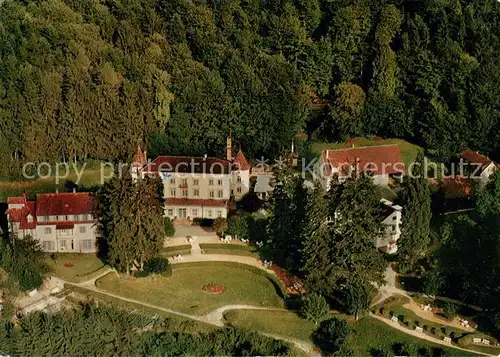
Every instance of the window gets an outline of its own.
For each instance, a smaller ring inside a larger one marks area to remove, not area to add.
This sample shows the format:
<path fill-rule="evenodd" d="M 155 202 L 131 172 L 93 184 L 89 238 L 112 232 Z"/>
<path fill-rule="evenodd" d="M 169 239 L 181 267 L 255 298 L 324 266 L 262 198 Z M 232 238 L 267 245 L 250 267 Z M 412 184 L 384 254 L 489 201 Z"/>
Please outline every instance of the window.
<path fill-rule="evenodd" d="M 240 183 L 242 182 L 242 180 L 241 176 L 237 176 L 237 182 Z"/>
<path fill-rule="evenodd" d="M 199 189 L 194 189 L 193 192 L 193 196 L 198 197 L 199 197 Z"/>
<path fill-rule="evenodd" d="M 217 194 L 218 198 L 222 198 L 223 196 L 223 192 L 224 191 L 220 190 L 218 192 L 218 196 Z"/>
<path fill-rule="evenodd" d="M 171 178 L 170 181 L 171 184 L 175 184 L 175 178 Z"/>
<path fill-rule="evenodd" d="M 44 227 L 44 234 L 52 234 L 52 229 L 50 227 L 46 227 L 45 229 Z"/>
<path fill-rule="evenodd" d="M 83 249 L 89 250 L 92 249 L 92 240 L 90 239 L 85 239 L 87 240 L 83 240 Z"/>
<path fill-rule="evenodd" d="M 217 211 L 217 217 L 220 217 L 218 218 L 222 217 L 222 211 L 218 210 L 220 211 Z"/>
<path fill-rule="evenodd" d="M 209 196 L 210 194 L 210 198 L 214 198 L 215 197 L 214 192 L 215 191 L 210 191 Z"/>
<path fill-rule="evenodd" d="M 168 217 L 169 216 L 173 216 L 174 214 L 174 209 L 168 209 L 167 212 Z"/>
<path fill-rule="evenodd" d="M 193 185 L 196 186 L 200 185 L 199 184 L 199 180 L 198 179 L 194 179 L 193 181 Z"/>
<path fill-rule="evenodd" d="M 63 240 L 59 241 L 59 247 L 62 248 L 66 248 L 66 240 Z"/>
<path fill-rule="evenodd" d="M 176 195 L 176 190 L 174 189 L 172 190 L 170 190 L 170 195 L 171 197 L 175 197 Z"/>
<path fill-rule="evenodd" d="M 238 187 L 237 190 L 238 193 L 241 193 L 242 192 L 242 188 L 240 187 Z"/>
<path fill-rule="evenodd" d="M 87 220 L 90 220 L 88 221 L 93 220 L 93 215 L 92 214 L 88 214 L 87 216 Z"/>
<path fill-rule="evenodd" d="M 392 230 L 393 232 L 396 231 L 396 226 L 392 226 Z"/>
<path fill-rule="evenodd" d="M 207 215 L 210 219 L 212 216 L 212 211 L 211 210 L 207 210 Z"/>
<path fill-rule="evenodd" d="M 60 221 L 64 221 L 65 217 L 66 216 L 64 216 L 60 215 L 62 216 L 57 216 L 57 220 Z"/>
<path fill-rule="evenodd" d="M 194 209 L 193 207 L 192 211 L 192 215 L 193 217 L 197 217 L 198 215 L 198 209 Z"/>
<path fill-rule="evenodd" d="M 214 183 L 214 180 L 212 179 L 209 180 L 209 184 L 211 187 Z"/>
<path fill-rule="evenodd" d="M 48 222 L 49 221 L 49 217 L 47 216 L 42 216 L 41 219 L 42 222 Z"/>
<path fill-rule="evenodd" d="M 184 197 L 188 197 L 188 191 L 186 190 L 182 190 L 182 196 Z"/>
<path fill-rule="evenodd" d="M 223 181 L 219 179 L 217 182 L 217 183 L 220 187 L 221 185 L 222 187 Z"/>
<path fill-rule="evenodd" d="M 33 222 L 33 216 L 29 215 L 27 217 L 27 221 L 29 222 Z"/>
<path fill-rule="evenodd" d="M 42 249 L 45 251 L 51 251 L 55 250 L 55 242 L 53 241 L 42 241 Z"/>
<path fill-rule="evenodd" d="M 79 229 L 79 233 L 86 233 L 87 231 L 86 227 L 87 228 L 88 227 L 82 226 L 80 226 Z"/>
<path fill-rule="evenodd" d="M 181 181 L 181 185 L 185 185 L 183 186 L 187 185 L 187 179 L 182 179 Z"/>
<path fill-rule="evenodd" d="M 398 217 L 394 216 L 392 218 L 393 220 L 397 220 L 395 219 Z"/>
<path fill-rule="evenodd" d="M 73 229 L 62 229 L 58 230 L 59 235 L 72 235 L 73 233 Z"/>

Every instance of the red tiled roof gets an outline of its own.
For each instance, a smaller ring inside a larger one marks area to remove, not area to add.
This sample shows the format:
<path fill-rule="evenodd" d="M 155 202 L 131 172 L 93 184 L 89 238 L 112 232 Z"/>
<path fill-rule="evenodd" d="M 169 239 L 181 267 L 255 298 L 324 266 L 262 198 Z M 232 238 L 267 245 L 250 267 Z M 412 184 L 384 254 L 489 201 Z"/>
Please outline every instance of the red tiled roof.
<path fill-rule="evenodd" d="M 7 204 L 25 204 L 27 201 L 27 196 L 25 193 L 23 196 L 19 197 L 8 197 L 7 200 Z"/>
<path fill-rule="evenodd" d="M 36 216 L 62 215 L 92 214 L 94 214 L 96 202 L 92 194 L 88 193 L 52 193 L 48 194 L 37 194 L 37 205 Z"/>
<path fill-rule="evenodd" d="M 159 156 L 154 160 L 143 168 L 142 171 L 148 173 L 170 172 L 183 173 L 195 173 L 218 174 L 228 174 L 230 165 L 229 161 L 212 157 L 198 157 L 176 156 Z"/>
<path fill-rule="evenodd" d="M 16 222 L 20 223 L 19 228 L 22 229 L 35 229 L 37 222 L 35 212 L 35 202 L 31 201 L 28 201 L 23 208 L 12 208 L 8 209 L 6 213 L 9 217 L 9 222 Z M 28 222 L 27 216 L 31 214 L 32 218 L 32 222 Z M 15 202 L 10 204 L 16 204 Z"/>
<path fill-rule="evenodd" d="M 478 164 L 480 164 L 481 170 L 482 171 L 488 167 L 492 162 L 489 158 L 477 152 L 471 150 L 467 150 L 461 154 L 462 158 L 471 163 Z"/>
<path fill-rule="evenodd" d="M 322 155 L 332 166 L 337 168 L 344 172 L 350 167 L 357 164 L 361 172 L 366 171 L 370 171 L 375 175 L 390 174 L 405 173 L 404 164 L 399 147 L 398 145 L 383 145 L 379 146 L 363 147 L 332 150 L 327 150 L 323 151 Z"/>
<path fill-rule="evenodd" d="M 140 144 L 138 143 L 132 160 L 132 164 L 138 165 L 141 167 L 145 165 L 147 161 L 147 157 L 146 159 L 145 154 L 141 149 Z"/>
<path fill-rule="evenodd" d="M 449 199 L 454 198 L 460 198 L 470 196 L 472 193 L 472 182 L 469 177 L 461 176 L 457 176 L 455 177 L 448 177 L 443 179 L 443 184 L 442 188 L 444 193 L 445 198 Z"/>
<path fill-rule="evenodd" d="M 197 199 L 177 198 L 167 198 L 166 200 L 166 204 L 169 205 L 173 205 L 196 206 L 200 206 L 219 207 L 223 207 L 227 206 L 228 202 L 227 200 L 204 199 Z"/>
<path fill-rule="evenodd" d="M 245 156 L 241 150 L 241 148 L 233 160 L 233 169 L 238 170 L 249 170 L 251 169 L 251 165 L 248 162 Z"/>

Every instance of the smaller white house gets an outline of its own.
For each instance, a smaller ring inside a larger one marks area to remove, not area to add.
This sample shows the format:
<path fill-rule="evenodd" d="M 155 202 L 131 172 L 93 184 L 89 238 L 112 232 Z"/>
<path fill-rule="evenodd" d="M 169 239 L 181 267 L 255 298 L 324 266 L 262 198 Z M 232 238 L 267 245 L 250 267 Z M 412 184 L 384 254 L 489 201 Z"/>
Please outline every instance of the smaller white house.
<path fill-rule="evenodd" d="M 471 179 L 477 182 L 480 190 L 484 188 L 491 178 L 495 172 L 497 168 L 496 164 L 492 160 L 485 156 L 477 152 L 470 150 L 466 150 L 461 156 L 465 162 L 469 164 L 468 170 Z"/>
<path fill-rule="evenodd" d="M 397 242 L 401 235 L 402 206 L 395 205 L 390 201 L 382 198 L 381 203 L 381 214 L 383 227 L 381 233 L 381 235 L 375 238 L 375 247 L 380 250 L 388 254 L 392 254 L 396 253 L 398 249 Z"/>

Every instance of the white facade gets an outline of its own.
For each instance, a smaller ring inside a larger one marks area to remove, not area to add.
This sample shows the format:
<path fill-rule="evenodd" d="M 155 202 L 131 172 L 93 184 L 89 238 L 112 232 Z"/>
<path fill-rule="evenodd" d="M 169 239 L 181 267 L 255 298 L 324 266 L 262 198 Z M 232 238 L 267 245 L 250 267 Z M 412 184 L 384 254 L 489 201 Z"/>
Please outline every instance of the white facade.
<path fill-rule="evenodd" d="M 394 205 L 392 202 L 382 198 L 381 203 L 387 211 L 387 213 L 383 215 L 385 217 L 382 222 L 383 226 L 382 230 L 381 235 L 375 238 L 375 247 L 389 254 L 393 254 L 397 252 L 398 248 L 397 243 L 401 235 L 401 227 L 402 211 L 402 207 L 398 205 Z"/>

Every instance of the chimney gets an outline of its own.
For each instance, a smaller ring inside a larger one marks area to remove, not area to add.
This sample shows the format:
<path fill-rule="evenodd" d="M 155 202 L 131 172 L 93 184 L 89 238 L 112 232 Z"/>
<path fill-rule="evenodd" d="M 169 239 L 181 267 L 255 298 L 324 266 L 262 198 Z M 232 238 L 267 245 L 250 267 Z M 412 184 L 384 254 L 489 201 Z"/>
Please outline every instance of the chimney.
<path fill-rule="evenodd" d="M 56 190 L 56 194 L 59 193 L 59 190 L 57 186 L 55 192 Z"/>
<path fill-rule="evenodd" d="M 73 187 L 73 193 L 76 193 L 76 187 Z"/>
<path fill-rule="evenodd" d="M 208 155 L 206 154 L 204 154 L 204 159 L 207 159 Z"/>
<path fill-rule="evenodd" d="M 292 139 L 291 152 L 294 153 L 294 142 Z"/>
<path fill-rule="evenodd" d="M 148 151 L 144 150 L 144 160 L 145 162 L 143 163 L 147 163 L 148 161 L 147 156 L 147 152 Z"/>
<path fill-rule="evenodd" d="M 226 158 L 228 161 L 232 161 L 232 145 L 231 138 L 229 137 L 227 137 L 226 150 Z"/>

